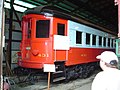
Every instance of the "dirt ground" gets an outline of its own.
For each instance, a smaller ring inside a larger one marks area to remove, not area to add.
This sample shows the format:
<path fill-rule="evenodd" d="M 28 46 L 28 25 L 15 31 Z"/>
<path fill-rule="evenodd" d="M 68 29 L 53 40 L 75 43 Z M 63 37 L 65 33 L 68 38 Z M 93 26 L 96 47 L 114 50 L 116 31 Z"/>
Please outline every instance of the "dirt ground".
<path fill-rule="evenodd" d="M 47 81 L 41 81 L 38 83 L 33 84 L 35 85 L 29 85 L 25 87 L 21 87 L 17 85 L 11 86 L 11 90 L 92 90 L 89 88 L 91 88 L 91 84 L 94 78 L 94 77 L 96 74 L 93 75 L 88 78 L 84 79 L 78 79 L 70 81 L 67 83 L 63 82 L 58 84 L 50 84 L 50 88 L 48 89 L 48 85 Z"/>

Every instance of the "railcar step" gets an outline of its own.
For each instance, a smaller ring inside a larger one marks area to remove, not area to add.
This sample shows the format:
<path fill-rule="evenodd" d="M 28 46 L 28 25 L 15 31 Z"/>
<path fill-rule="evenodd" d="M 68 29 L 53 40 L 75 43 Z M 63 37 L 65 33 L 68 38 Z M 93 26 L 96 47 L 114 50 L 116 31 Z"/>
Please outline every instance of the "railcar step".
<path fill-rule="evenodd" d="M 58 72 L 54 72 L 53 74 L 64 73 L 64 71 L 56 71 Z"/>
<path fill-rule="evenodd" d="M 63 77 L 61 77 L 54 79 L 53 82 L 62 81 L 60 80 L 65 80 L 67 78 Z"/>

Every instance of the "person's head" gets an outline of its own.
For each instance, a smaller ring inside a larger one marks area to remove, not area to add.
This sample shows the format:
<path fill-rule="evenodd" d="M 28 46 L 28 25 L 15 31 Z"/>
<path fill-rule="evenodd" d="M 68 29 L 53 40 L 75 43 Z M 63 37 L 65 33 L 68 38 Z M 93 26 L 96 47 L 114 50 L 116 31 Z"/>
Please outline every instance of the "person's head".
<path fill-rule="evenodd" d="M 117 68 L 118 66 L 118 58 L 114 52 L 110 51 L 105 51 L 103 52 L 95 58 L 100 59 L 100 66 L 104 71 L 106 67 L 109 68 L 107 67 L 112 68 Z"/>

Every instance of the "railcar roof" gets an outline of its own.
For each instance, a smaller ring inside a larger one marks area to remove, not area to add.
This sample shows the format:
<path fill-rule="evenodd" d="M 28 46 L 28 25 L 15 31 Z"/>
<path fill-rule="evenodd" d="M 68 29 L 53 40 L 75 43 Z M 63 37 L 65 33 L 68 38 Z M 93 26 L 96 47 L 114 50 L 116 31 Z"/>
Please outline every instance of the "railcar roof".
<path fill-rule="evenodd" d="M 43 15 L 56 17 L 64 19 L 70 20 L 84 24 L 98 29 L 111 33 L 115 35 L 117 33 L 113 32 L 112 32 L 108 29 L 107 29 L 100 25 L 97 25 L 91 22 L 87 21 L 83 19 L 82 19 L 76 15 L 72 15 L 67 13 L 66 11 L 54 6 L 48 6 L 50 5 L 46 6 L 40 6 L 26 10 L 24 13 L 25 15 L 28 14 L 42 14 Z"/>

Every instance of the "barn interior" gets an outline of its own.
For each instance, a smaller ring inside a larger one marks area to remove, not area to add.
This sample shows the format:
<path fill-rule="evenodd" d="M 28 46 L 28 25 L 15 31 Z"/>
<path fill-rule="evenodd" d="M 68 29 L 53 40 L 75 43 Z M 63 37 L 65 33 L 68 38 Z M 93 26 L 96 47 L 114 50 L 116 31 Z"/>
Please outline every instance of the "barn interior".
<path fill-rule="evenodd" d="M 13 73 L 13 71 L 17 66 L 18 68 L 17 61 L 18 57 L 16 53 L 20 51 L 20 43 L 22 38 L 21 37 L 22 33 L 21 28 L 21 24 L 22 16 L 24 15 L 24 11 L 28 9 L 33 8 L 39 6 L 54 6 L 59 8 L 71 15 L 74 16 L 81 18 L 81 19 L 91 23 L 95 25 L 93 26 L 96 27 L 104 29 L 104 31 L 109 32 L 117 36 L 119 32 L 118 29 L 118 6 L 114 4 L 117 3 L 113 0 L 1 0 L 0 5 L 0 16 L 1 24 L 2 24 L 0 28 L 1 29 L 0 34 L 1 43 L 0 48 L 1 52 L 0 61 L 1 70 L 0 73 L 2 77 L 3 76 L 12 77 Z M 1 82 L 1 84 L 3 79 L 1 76 Z M 4 39 L 3 41 L 1 40 Z M 1 87 L 2 89 L 2 86 Z"/>

